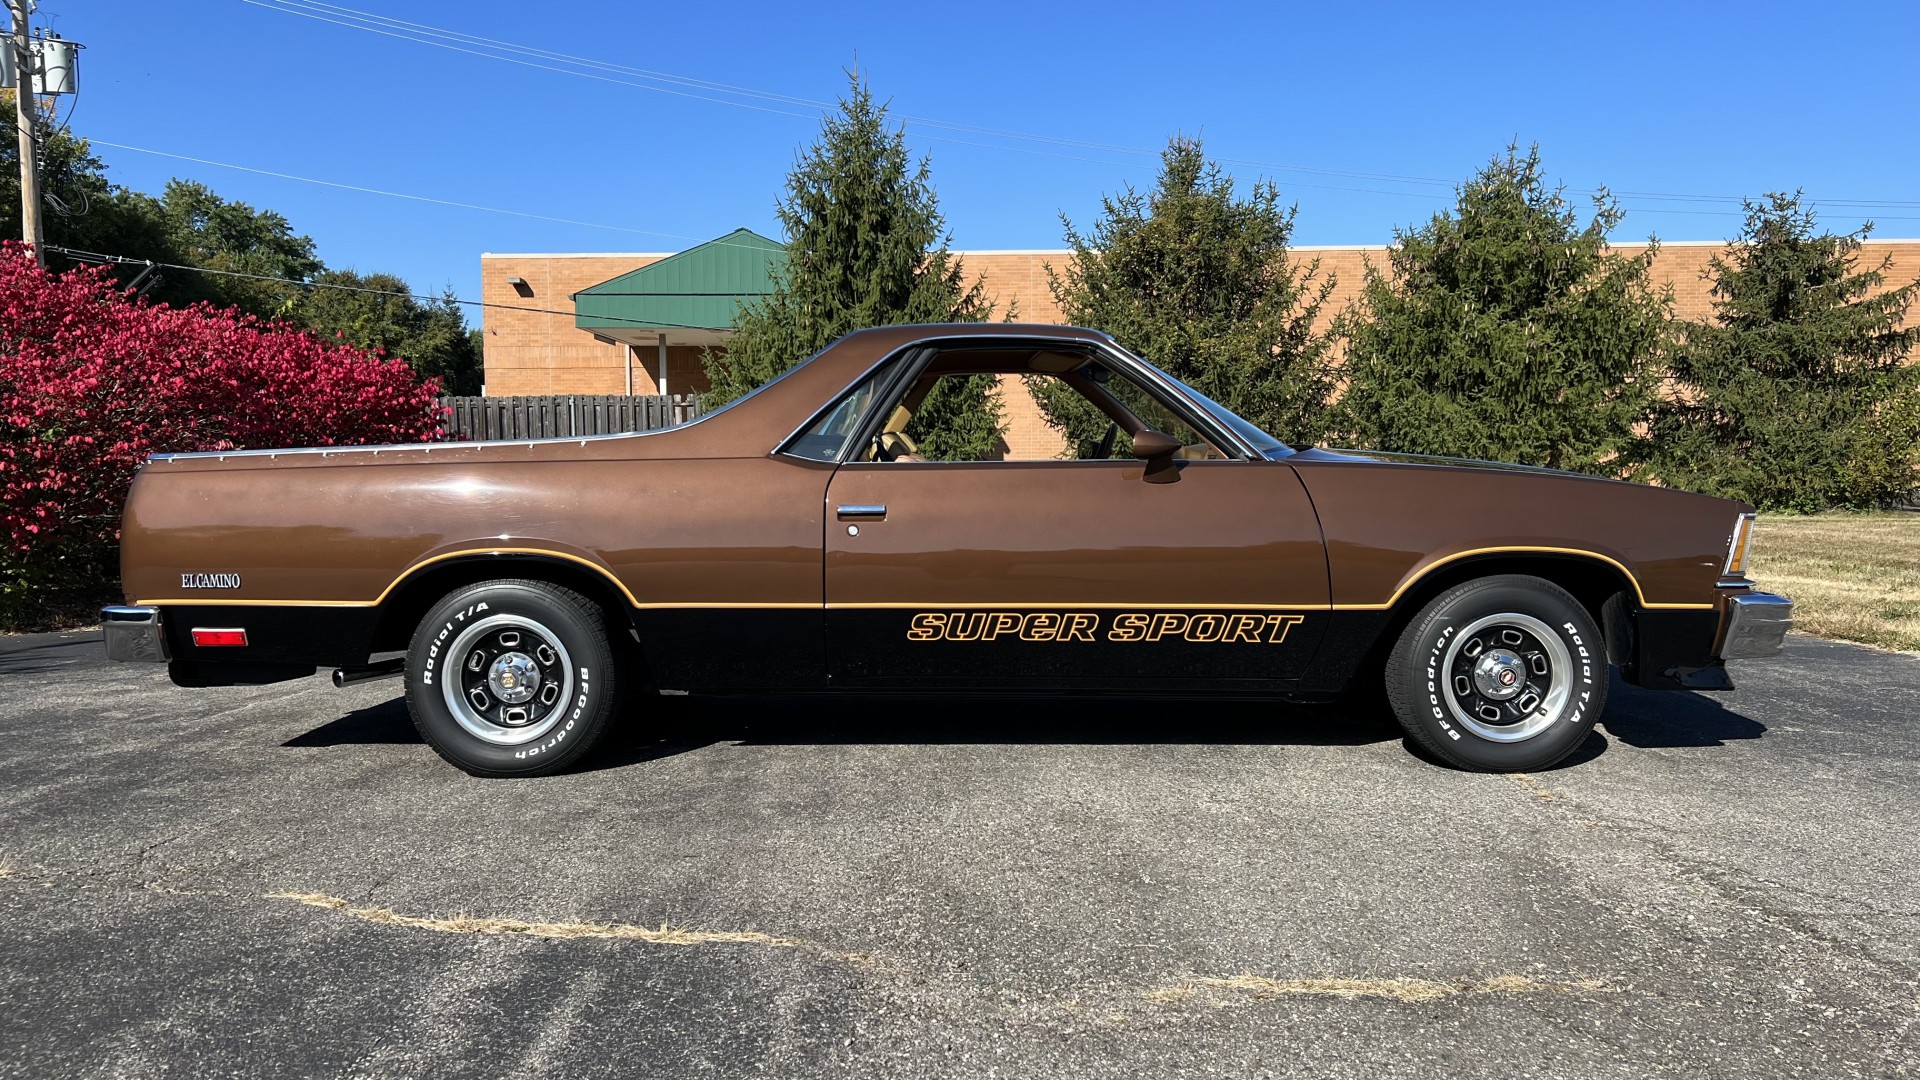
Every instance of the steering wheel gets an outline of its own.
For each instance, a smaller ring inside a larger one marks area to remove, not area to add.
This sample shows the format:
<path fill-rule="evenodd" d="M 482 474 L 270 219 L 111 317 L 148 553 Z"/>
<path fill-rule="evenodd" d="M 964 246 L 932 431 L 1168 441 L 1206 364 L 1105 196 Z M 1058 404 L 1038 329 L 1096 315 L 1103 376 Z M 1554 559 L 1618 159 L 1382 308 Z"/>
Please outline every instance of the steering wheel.
<path fill-rule="evenodd" d="M 1110 421 L 1109 426 L 1097 448 L 1094 459 L 1108 459 L 1111 455 L 1118 431 L 1117 423 Z"/>

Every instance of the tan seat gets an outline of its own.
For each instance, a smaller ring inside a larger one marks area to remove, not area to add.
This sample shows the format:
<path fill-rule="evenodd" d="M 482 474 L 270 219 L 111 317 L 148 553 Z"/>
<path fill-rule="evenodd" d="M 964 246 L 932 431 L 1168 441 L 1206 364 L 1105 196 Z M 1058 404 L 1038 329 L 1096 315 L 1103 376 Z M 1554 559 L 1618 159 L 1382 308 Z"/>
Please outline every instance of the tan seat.
<path fill-rule="evenodd" d="M 926 458 L 920 454 L 914 441 L 904 433 L 904 429 L 912 418 L 912 411 L 904 404 L 900 404 L 891 414 L 879 437 L 879 446 L 887 461 L 925 462 Z"/>
<path fill-rule="evenodd" d="M 917 445 L 901 431 L 888 430 L 882 433 L 879 438 L 879 446 L 887 461 L 896 461 L 923 462 L 927 459 L 919 453 Z"/>

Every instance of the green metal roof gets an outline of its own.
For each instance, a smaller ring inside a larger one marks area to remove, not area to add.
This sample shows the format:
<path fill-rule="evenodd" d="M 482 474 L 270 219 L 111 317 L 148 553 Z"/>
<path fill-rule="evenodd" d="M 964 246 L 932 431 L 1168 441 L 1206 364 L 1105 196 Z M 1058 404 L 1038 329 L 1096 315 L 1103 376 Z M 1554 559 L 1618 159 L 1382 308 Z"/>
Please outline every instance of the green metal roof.
<path fill-rule="evenodd" d="M 786 261 L 785 246 L 742 227 L 726 235 L 573 294 L 577 328 L 604 333 L 611 330 L 647 332 L 672 328 L 728 329 L 733 323 L 740 303 L 767 294 Z"/>

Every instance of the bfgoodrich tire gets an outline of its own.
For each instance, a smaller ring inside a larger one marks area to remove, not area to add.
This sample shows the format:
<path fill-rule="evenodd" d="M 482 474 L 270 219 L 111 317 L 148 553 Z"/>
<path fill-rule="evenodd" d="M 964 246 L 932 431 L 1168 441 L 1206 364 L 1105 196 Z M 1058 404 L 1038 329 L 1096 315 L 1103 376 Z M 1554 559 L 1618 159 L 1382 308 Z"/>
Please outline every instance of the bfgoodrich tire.
<path fill-rule="evenodd" d="M 577 592 L 536 580 L 494 580 L 455 590 L 429 612 L 414 634 L 408 654 L 406 683 L 408 707 L 420 735 L 447 761 L 478 777 L 540 776 L 566 769 L 589 751 L 619 711 L 621 683 L 617 654 L 600 608 Z"/>
<path fill-rule="evenodd" d="M 1443 761 L 1470 770 L 1512 772 L 1545 768 L 1567 756 L 1585 740 L 1605 707 L 1609 667 L 1602 633 L 1587 610 L 1566 591 L 1547 581 L 1529 576 L 1501 575 L 1462 583 L 1429 602 L 1407 625 L 1389 656 L 1385 674 L 1386 697 L 1409 736 Z"/>

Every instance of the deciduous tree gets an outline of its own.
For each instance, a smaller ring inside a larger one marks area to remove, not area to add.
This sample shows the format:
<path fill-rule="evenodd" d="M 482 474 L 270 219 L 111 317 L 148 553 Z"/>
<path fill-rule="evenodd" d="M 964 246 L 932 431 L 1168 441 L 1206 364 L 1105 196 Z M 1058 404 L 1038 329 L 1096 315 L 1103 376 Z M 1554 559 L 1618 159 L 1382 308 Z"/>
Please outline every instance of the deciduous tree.
<path fill-rule="evenodd" d="M 291 316 L 305 293 L 298 283 L 308 282 L 324 270 L 311 237 L 295 233 L 288 219 L 277 211 L 257 209 L 247 203 L 225 199 L 197 181 L 170 179 L 155 206 L 172 260 L 219 273 L 203 274 L 172 273 L 154 296 L 174 304 L 203 300 L 266 318 Z"/>
<path fill-rule="evenodd" d="M 53 125 L 51 116 L 43 118 L 40 160 L 42 191 L 47 196 L 41 219 L 47 244 L 54 246 L 161 261 L 177 261 L 168 245 L 156 201 L 109 181 L 105 167 L 86 142 Z M 13 90 L 0 90 L 0 238 L 22 237 L 19 173 Z M 63 269 L 76 264 L 59 253 L 48 252 L 48 265 Z M 131 278 L 138 269 L 117 272 L 124 278 Z M 195 300 L 207 297 L 182 295 L 180 299 Z"/>
<path fill-rule="evenodd" d="M 135 470 L 153 452 L 415 441 L 436 437 L 440 423 L 435 380 L 419 381 L 407 365 L 247 316 L 202 305 L 179 309 L 127 297 L 103 268 L 79 268 L 56 276 L 39 269 L 23 245 L 10 241 L 0 246 L 0 627 L 27 625 L 59 596 L 112 582 L 120 510 Z"/>
<path fill-rule="evenodd" d="M 362 349 L 404 359 L 419 375 L 438 378 L 448 394 L 479 394 L 481 385 L 481 362 L 474 335 L 466 326 L 463 312 L 449 290 L 436 299 L 417 300 L 404 279 L 382 273 L 363 275 L 351 270 L 326 270 L 314 277 L 313 286 L 297 299 L 289 320 L 323 338 L 335 336 Z"/>

